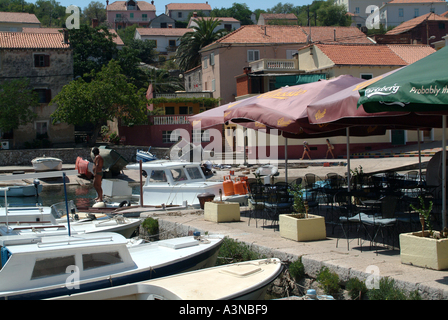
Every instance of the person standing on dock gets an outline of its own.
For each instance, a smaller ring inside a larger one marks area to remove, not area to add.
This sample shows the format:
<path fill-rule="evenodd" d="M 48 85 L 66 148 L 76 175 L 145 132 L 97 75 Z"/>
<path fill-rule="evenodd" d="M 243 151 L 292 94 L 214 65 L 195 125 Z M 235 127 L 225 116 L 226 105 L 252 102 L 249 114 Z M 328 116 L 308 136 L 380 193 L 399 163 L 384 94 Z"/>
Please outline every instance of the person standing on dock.
<path fill-rule="evenodd" d="M 95 155 L 94 162 L 93 174 L 94 173 L 93 185 L 96 191 L 98 196 L 94 200 L 97 202 L 103 202 L 102 180 L 103 174 L 102 168 L 103 168 L 104 161 L 102 157 L 99 153 L 99 151 L 98 147 L 94 147 L 91 152 Z"/>

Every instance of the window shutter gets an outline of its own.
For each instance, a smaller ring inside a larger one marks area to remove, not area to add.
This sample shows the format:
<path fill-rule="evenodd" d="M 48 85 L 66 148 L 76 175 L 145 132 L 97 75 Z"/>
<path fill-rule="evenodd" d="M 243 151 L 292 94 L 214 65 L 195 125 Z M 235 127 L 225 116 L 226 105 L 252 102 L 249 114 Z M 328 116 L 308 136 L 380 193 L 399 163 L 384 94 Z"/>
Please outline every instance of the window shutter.
<path fill-rule="evenodd" d="M 254 61 L 255 61 L 260 59 L 259 55 L 259 51 L 258 50 L 254 50 Z"/>
<path fill-rule="evenodd" d="M 51 89 L 46 89 L 45 96 L 45 102 L 48 103 L 51 101 Z"/>
<path fill-rule="evenodd" d="M 48 55 L 44 55 L 44 66 L 49 67 L 50 65 L 50 56 Z"/>
<path fill-rule="evenodd" d="M 37 55 L 34 55 L 34 67 L 39 67 L 39 55 L 35 54 Z"/>

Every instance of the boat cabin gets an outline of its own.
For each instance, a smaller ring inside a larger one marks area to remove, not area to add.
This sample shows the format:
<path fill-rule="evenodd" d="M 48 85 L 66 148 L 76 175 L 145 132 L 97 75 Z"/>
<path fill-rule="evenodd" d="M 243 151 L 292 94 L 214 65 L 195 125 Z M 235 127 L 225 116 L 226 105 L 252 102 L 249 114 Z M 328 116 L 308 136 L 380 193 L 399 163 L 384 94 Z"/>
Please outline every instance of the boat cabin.
<path fill-rule="evenodd" d="M 40 290 L 44 287 L 60 284 L 70 294 L 70 286 L 76 286 L 78 280 L 82 286 L 83 280 L 94 278 L 102 278 L 106 280 L 112 274 L 137 268 L 127 248 L 127 239 L 116 233 L 101 233 L 99 234 L 85 234 L 73 236 L 59 236 L 45 237 L 25 240 L 19 237 L 0 237 L 1 257 L 0 284 L 2 283 L 0 297 L 7 298 L 8 292 L 15 295 L 15 291 L 36 289 Z"/>
<path fill-rule="evenodd" d="M 199 200 L 197 196 L 204 193 L 211 193 L 215 195 L 215 199 L 219 199 L 219 190 L 223 191 L 223 182 L 207 180 L 201 168 L 201 163 L 197 162 L 167 161 L 153 161 L 142 163 L 142 174 L 145 178 L 145 182 L 143 186 L 143 205 L 153 205 L 158 206 L 163 205 L 185 205 L 185 201 L 190 205 L 195 205 L 199 206 Z M 223 200 L 230 201 L 235 201 L 243 204 L 247 203 L 247 195 L 236 195 L 228 197 L 223 196 Z M 140 164 L 127 165 L 127 169 L 134 169 L 139 170 Z"/>

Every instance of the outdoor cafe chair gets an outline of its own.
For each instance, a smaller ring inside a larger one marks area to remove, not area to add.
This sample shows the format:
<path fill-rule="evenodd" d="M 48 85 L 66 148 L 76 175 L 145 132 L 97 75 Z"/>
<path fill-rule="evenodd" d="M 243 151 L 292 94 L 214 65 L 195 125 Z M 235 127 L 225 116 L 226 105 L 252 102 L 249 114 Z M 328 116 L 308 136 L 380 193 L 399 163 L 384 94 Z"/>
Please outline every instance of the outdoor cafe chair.
<path fill-rule="evenodd" d="M 251 219 L 255 219 L 256 225 L 257 228 L 258 226 L 258 217 L 262 216 L 263 211 L 266 197 L 266 195 L 264 192 L 264 185 L 256 183 L 251 183 L 250 186 L 249 201 L 250 205 L 248 225 L 250 225 L 250 221 Z"/>
<path fill-rule="evenodd" d="M 266 227 L 268 221 L 270 221 L 271 226 L 275 229 L 279 219 L 279 214 L 284 213 L 289 213 L 292 211 L 293 199 L 292 195 L 289 193 L 288 189 L 283 186 L 265 186 L 266 198 L 264 204 L 265 209 L 263 213 L 264 214 L 263 221 L 263 228 Z"/>
<path fill-rule="evenodd" d="M 333 223 L 332 233 L 334 233 L 334 229 L 339 226 L 340 227 L 344 237 L 347 241 L 347 250 L 349 249 L 350 237 L 350 229 L 355 225 L 357 233 L 359 232 L 360 222 L 359 218 L 358 207 L 352 201 L 352 196 L 350 192 L 345 190 L 337 192 L 334 196 L 335 210 L 334 210 L 332 218 L 328 219 L 329 223 Z M 339 237 L 338 235 L 336 243 L 336 247 L 338 247 Z M 359 242 L 359 234 L 357 237 Z"/>

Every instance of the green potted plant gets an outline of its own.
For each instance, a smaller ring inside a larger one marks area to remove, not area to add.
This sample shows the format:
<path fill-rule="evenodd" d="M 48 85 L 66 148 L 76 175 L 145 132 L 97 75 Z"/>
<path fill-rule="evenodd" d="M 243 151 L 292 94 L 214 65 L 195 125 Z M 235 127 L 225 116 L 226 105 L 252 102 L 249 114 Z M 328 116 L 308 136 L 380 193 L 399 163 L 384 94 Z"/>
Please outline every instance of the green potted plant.
<path fill-rule="evenodd" d="M 292 206 L 295 212 L 290 214 L 279 214 L 279 223 L 280 235 L 285 238 L 297 241 L 304 241 L 321 240 L 326 238 L 326 234 L 325 221 L 324 217 L 313 215 L 308 213 L 308 204 L 303 198 L 303 189 L 297 185 L 293 185 L 288 190 L 293 198 L 293 204 Z"/>
<path fill-rule="evenodd" d="M 419 197 L 420 201 L 420 207 L 410 206 L 415 211 L 419 213 L 420 221 L 422 227 L 422 231 L 406 233 L 402 233 L 399 237 L 400 241 L 400 255 L 402 263 L 438 270 L 448 269 L 448 241 L 446 228 L 441 232 L 432 230 L 431 213 L 433 205 L 432 201 L 428 202 L 430 206 L 426 207 L 423 197 Z M 429 229 L 425 231 L 425 225 Z"/>

